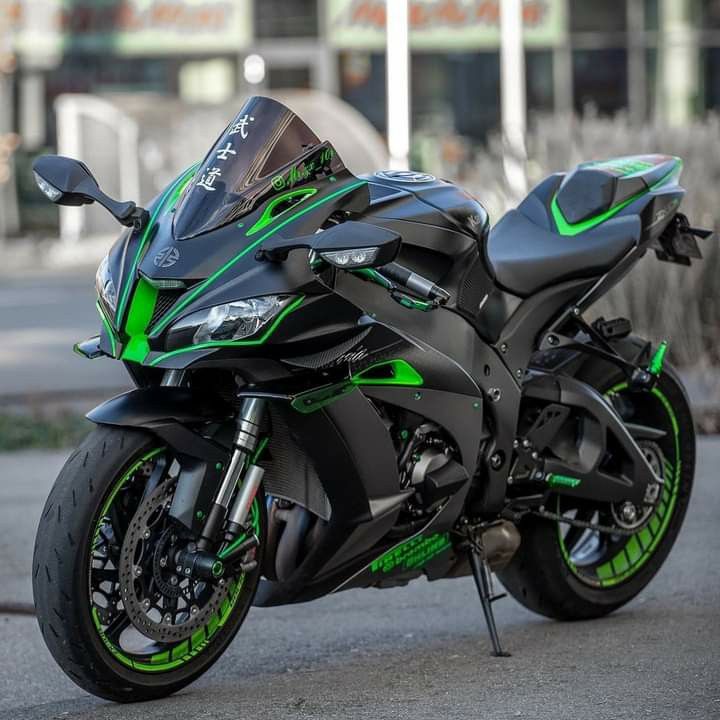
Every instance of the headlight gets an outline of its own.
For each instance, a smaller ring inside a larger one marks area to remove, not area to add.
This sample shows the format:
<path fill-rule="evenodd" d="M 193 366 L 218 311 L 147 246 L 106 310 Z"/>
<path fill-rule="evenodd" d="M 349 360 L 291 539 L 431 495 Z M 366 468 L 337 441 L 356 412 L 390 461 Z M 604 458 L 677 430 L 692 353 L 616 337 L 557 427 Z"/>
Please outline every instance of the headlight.
<path fill-rule="evenodd" d="M 173 331 L 196 327 L 193 339 L 193 344 L 223 340 L 238 340 L 253 336 L 287 306 L 293 298 L 289 296 L 279 296 L 273 295 L 242 300 L 217 306 L 190 314 L 173 326 Z"/>
<path fill-rule="evenodd" d="M 98 294 L 104 302 L 114 313 L 116 309 L 117 301 L 117 296 L 115 287 L 110 273 L 108 256 L 106 255 L 101 262 L 96 273 L 96 289 Z"/>

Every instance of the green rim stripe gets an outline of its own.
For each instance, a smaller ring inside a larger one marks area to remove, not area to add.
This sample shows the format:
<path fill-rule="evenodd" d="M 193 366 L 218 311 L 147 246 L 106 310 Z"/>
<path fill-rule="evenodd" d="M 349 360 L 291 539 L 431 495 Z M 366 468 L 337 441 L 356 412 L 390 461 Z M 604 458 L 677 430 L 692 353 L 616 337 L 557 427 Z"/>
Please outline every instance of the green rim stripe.
<path fill-rule="evenodd" d="M 138 244 L 132 264 L 126 275 L 124 286 L 117 306 L 116 317 L 119 323 L 121 322 L 129 293 L 135 274 L 138 265 L 143 253 L 145 246 L 157 219 L 167 199 L 180 183 L 187 182 L 191 174 L 194 174 L 197 164 L 186 171 L 167 188 L 158 201 L 145 228 Z"/>
<path fill-rule="evenodd" d="M 96 308 L 100 316 L 103 326 L 110 341 L 112 357 L 116 357 L 117 346 L 114 331 L 108 318 L 107 318 L 99 300 L 96 300 Z"/>
<path fill-rule="evenodd" d="M 91 614 L 96 629 L 104 645 L 119 662 L 132 669 L 143 672 L 164 672 L 177 668 L 200 653 L 209 643 L 216 632 L 225 625 L 236 603 L 244 584 L 246 575 L 242 575 L 230 588 L 229 598 L 224 601 L 217 615 L 213 616 L 205 627 L 195 633 L 189 640 L 185 640 L 174 647 L 149 656 L 146 661 L 135 660 L 127 655 L 110 641 L 103 630 L 96 608 L 92 605 Z M 159 447 L 145 454 L 126 471 L 112 490 L 101 509 L 92 544 L 94 550 L 103 519 L 107 514 L 118 493 L 133 474 L 143 463 L 164 451 L 165 447 Z M 251 517 L 254 530 L 259 534 L 260 530 L 259 523 L 260 514 L 257 499 L 252 504 Z"/>
<path fill-rule="evenodd" d="M 652 534 L 646 527 L 640 534 L 646 542 L 647 547 L 636 563 L 622 570 L 617 575 L 603 579 L 602 586 L 609 586 L 616 585 L 637 572 L 652 555 L 659 542 L 664 536 L 672 516 L 679 490 L 681 469 L 679 434 L 679 426 L 673 409 L 668 399 L 658 388 L 653 388 L 652 392 L 660 401 L 664 407 L 670 419 L 673 430 L 675 446 L 676 462 L 674 470 L 672 490 L 665 488 L 670 494 L 668 505 L 661 504 L 655 514 L 659 521 L 656 533 Z M 618 555 L 610 560 L 611 564 L 618 565 Z"/>
<path fill-rule="evenodd" d="M 211 348 L 247 346 L 255 346 L 263 344 L 272 335 L 284 318 L 299 307 L 304 300 L 304 296 L 299 296 L 282 310 L 276 317 L 266 331 L 259 338 L 248 340 L 237 340 L 211 341 L 181 348 L 164 353 L 151 361 L 148 365 L 153 366 L 157 364 L 177 355 Z"/>
<path fill-rule="evenodd" d="M 205 280 L 197 285 L 193 290 L 179 300 L 167 314 L 154 326 L 149 334 L 150 337 L 155 337 L 190 303 L 220 276 L 273 234 L 303 215 L 332 200 L 365 185 L 367 181 L 363 180 L 344 187 L 310 204 L 279 223 L 276 227 L 263 234 L 237 254 Z"/>
<path fill-rule="evenodd" d="M 639 198 L 651 191 L 665 184 L 674 174 L 678 173 L 682 167 L 682 161 L 676 157 L 674 167 L 655 183 L 648 188 L 637 193 L 619 204 L 600 214 L 586 220 L 573 224 L 567 221 L 557 203 L 557 192 L 553 197 L 551 204 L 551 212 L 559 233 L 565 236 L 573 236 L 597 226 L 614 215 Z"/>
<path fill-rule="evenodd" d="M 629 538 L 627 542 L 615 556 L 595 569 L 601 587 L 609 587 L 617 584 L 634 575 L 649 559 L 664 536 L 672 516 L 680 486 L 681 465 L 680 454 L 679 425 L 672 406 L 666 396 L 656 387 L 650 391 L 662 404 L 668 416 L 673 430 L 676 461 L 675 466 L 666 459 L 665 463 L 668 478 L 672 478 L 672 487 L 664 486 L 661 502 L 645 528 Z M 568 567 L 577 575 L 583 579 L 579 569 L 572 561 L 562 535 L 561 523 L 557 523 L 558 536 L 561 553 Z M 627 383 L 623 382 L 610 388 L 604 395 L 609 395 L 627 389 Z"/>

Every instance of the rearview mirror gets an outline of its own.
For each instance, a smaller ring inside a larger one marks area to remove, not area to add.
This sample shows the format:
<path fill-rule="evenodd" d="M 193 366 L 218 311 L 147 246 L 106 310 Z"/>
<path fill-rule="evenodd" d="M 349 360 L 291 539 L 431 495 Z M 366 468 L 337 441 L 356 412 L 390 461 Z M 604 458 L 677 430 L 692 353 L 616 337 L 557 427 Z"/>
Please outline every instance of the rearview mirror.
<path fill-rule="evenodd" d="M 391 230 L 367 223 L 352 221 L 346 221 L 316 234 L 286 239 L 278 237 L 267 242 L 258 252 L 258 258 L 277 262 L 285 260 L 289 252 L 296 249 L 307 249 L 315 251 L 318 255 L 331 264 L 344 269 L 356 269 L 372 267 L 381 267 L 393 261 L 397 255 L 401 244 L 401 235 Z"/>
<path fill-rule="evenodd" d="M 109 197 L 102 191 L 93 175 L 84 163 L 67 157 L 52 155 L 45 155 L 36 159 L 33 165 L 33 173 L 39 189 L 55 204 L 67 206 L 78 206 L 97 202 L 105 208 L 122 224 L 129 227 L 141 228 L 147 220 L 147 212 L 132 202 L 119 202 Z"/>

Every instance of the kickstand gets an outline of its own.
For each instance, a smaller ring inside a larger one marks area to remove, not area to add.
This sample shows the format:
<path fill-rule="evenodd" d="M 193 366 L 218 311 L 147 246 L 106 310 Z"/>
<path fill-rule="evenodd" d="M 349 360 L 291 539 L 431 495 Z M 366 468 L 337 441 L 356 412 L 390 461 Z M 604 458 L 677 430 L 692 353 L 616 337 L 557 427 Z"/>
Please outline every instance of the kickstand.
<path fill-rule="evenodd" d="M 493 655 L 497 657 L 509 657 L 511 654 L 502 650 L 497 630 L 492 607 L 493 602 L 506 596 L 505 594 L 493 595 L 492 590 L 491 571 L 485 559 L 475 550 L 471 549 L 469 553 L 469 559 L 475 582 L 482 606 L 493 647 Z"/>

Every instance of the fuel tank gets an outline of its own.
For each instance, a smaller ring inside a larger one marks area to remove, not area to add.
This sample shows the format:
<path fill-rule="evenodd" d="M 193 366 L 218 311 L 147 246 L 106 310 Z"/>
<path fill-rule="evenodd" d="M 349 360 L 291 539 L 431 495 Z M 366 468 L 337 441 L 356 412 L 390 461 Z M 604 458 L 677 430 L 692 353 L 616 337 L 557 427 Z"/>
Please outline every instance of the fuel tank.
<path fill-rule="evenodd" d="M 382 171 L 367 176 L 371 203 L 362 214 L 362 219 L 398 232 L 403 240 L 398 262 L 433 281 L 450 292 L 451 299 L 447 307 L 460 313 L 473 323 L 477 321 L 483 301 L 493 290 L 494 284 L 485 255 L 485 248 L 489 227 L 488 215 L 482 205 L 466 191 L 453 184 L 426 173 L 411 171 Z"/>

